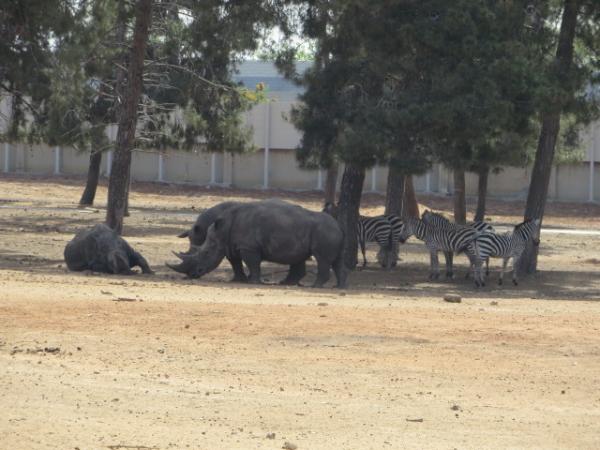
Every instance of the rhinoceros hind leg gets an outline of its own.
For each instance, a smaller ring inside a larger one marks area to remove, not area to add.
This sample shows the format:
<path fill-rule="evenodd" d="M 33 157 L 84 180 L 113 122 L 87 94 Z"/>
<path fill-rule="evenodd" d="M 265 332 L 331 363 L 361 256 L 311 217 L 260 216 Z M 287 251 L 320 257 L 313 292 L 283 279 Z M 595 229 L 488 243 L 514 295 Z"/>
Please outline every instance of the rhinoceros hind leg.
<path fill-rule="evenodd" d="M 328 281 L 330 277 L 330 268 L 331 264 L 327 261 L 323 261 L 322 259 L 317 259 L 317 277 L 312 287 L 318 287 L 318 288 L 322 287 Z"/>
<path fill-rule="evenodd" d="M 285 279 L 280 282 L 281 285 L 298 285 L 301 279 L 303 279 L 306 274 L 306 264 L 304 260 L 302 262 L 290 265 L 289 271 Z"/>
<path fill-rule="evenodd" d="M 347 278 L 348 272 L 346 269 L 342 258 L 340 257 L 333 263 L 333 267 L 337 282 L 336 288 L 343 289 L 347 287 Z"/>

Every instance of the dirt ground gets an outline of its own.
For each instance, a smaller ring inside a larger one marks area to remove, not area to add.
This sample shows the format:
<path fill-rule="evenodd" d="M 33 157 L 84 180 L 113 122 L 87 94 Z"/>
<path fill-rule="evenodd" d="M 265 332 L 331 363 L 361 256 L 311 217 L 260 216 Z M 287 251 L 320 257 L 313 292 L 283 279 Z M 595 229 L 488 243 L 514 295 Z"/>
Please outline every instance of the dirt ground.
<path fill-rule="evenodd" d="M 465 278 L 466 258 L 456 257 L 458 277 L 454 281 L 427 282 L 428 257 L 422 244 L 412 240 L 402 248 L 398 267 L 388 272 L 375 265 L 375 246 L 368 249 L 369 267 L 351 274 L 347 291 L 271 285 L 285 276 L 283 266 L 264 264 L 265 285 L 250 286 L 228 282 L 232 272 L 225 263 L 202 280 L 187 280 L 166 268 L 163 261 L 174 261 L 170 250 L 184 250 L 188 243 L 174 236 L 189 226 L 200 210 L 223 200 L 281 197 L 317 210 L 322 202 L 318 194 L 229 190 L 135 183 L 131 197 L 131 215 L 126 222 L 125 237 L 155 267 L 156 275 L 116 276 L 66 272 L 61 252 L 76 230 L 104 220 L 105 186 L 99 188 L 97 208 L 77 209 L 82 179 L 42 179 L 2 176 L 0 184 L 0 449 L 305 449 L 600 448 L 600 235 L 542 234 L 540 274 L 500 288 L 493 282 L 478 291 Z M 546 226 L 600 230 L 600 207 L 587 205 L 549 204 Z M 493 201 L 488 206 L 493 223 L 517 223 L 521 203 Z M 448 197 L 420 197 L 423 205 L 446 211 L 451 207 Z M 368 194 L 363 212 L 373 214 L 382 211 L 383 197 Z M 444 293 L 460 293 L 462 304 L 443 302 Z M 316 269 L 311 262 L 305 284 L 311 284 Z"/>

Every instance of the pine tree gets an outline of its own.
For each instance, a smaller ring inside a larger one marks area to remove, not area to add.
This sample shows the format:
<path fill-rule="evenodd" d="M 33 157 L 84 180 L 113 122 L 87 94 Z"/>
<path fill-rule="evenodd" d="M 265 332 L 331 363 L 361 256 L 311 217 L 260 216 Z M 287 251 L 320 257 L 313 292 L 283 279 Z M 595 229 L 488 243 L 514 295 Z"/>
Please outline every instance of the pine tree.
<path fill-rule="evenodd" d="M 564 0 L 562 7 L 562 16 L 555 56 L 548 66 L 546 72 L 546 84 L 540 96 L 543 106 L 541 114 L 541 127 L 524 215 L 525 219 L 532 218 L 543 219 L 551 170 L 554 159 L 557 140 L 560 129 L 561 115 L 569 112 L 576 115 L 581 121 L 589 121 L 597 112 L 597 99 L 588 94 L 590 86 L 600 81 L 594 71 L 598 70 L 598 54 L 600 47 L 600 4 L 594 1 L 576 0 Z M 530 246 L 522 256 L 520 272 L 533 273 L 537 270 L 538 247 Z"/>

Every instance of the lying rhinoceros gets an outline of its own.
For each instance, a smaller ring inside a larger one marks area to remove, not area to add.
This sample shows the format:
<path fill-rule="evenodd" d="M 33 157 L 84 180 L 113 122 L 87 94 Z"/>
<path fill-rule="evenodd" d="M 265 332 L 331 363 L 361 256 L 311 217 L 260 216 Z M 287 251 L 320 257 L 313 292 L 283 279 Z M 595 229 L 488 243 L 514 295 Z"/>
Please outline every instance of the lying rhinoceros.
<path fill-rule="evenodd" d="M 98 224 L 89 229 L 80 231 L 66 246 L 64 252 L 64 257 L 68 268 L 73 271 L 89 270 L 114 274 L 133 274 L 132 267 L 139 266 L 143 273 L 150 274 L 154 273 L 142 255 L 132 249 L 128 243 L 112 229 L 103 224 Z"/>
<path fill-rule="evenodd" d="M 336 275 L 338 287 L 344 287 L 346 275 L 341 257 L 343 242 L 342 232 L 336 221 L 328 214 L 310 211 L 298 206 L 278 200 L 269 200 L 257 202 L 245 203 L 230 207 L 220 215 L 208 229 L 206 239 L 202 246 L 188 254 L 177 254 L 183 261 L 177 265 L 166 264 L 174 270 L 194 278 L 199 277 L 214 270 L 226 256 L 233 265 L 241 265 L 243 261 L 250 270 L 249 282 L 260 283 L 260 265 L 262 260 L 290 265 L 290 271 L 281 284 L 297 284 L 306 274 L 305 262 L 312 254 L 317 262 L 317 276 L 314 286 L 319 288 L 328 281 L 332 266 Z"/>

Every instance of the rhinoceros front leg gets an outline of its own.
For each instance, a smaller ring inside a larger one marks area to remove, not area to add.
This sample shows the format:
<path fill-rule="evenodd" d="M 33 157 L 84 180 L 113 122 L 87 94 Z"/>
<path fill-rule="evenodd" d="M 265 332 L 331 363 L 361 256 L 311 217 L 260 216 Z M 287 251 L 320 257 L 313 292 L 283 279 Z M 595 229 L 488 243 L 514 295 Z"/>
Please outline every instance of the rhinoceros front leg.
<path fill-rule="evenodd" d="M 230 281 L 235 282 L 244 282 L 242 283 L 248 282 L 248 278 L 245 273 L 243 267 L 242 259 L 240 258 L 233 257 L 228 259 L 232 267 L 234 274 L 234 278 Z"/>
<path fill-rule="evenodd" d="M 299 284 L 300 280 L 306 275 L 306 264 L 304 260 L 302 262 L 290 265 L 289 271 L 285 279 L 280 282 L 281 285 L 295 285 Z"/>
<path fill-rule="evenodd" d="M 118 251 L 113 251 L 108 254 L 107 261 L 107 269 L 108 273 L 117 274 L 130 275 L 134 274 L 130 267 L 129 260 L 124 252 Z"/>
<path fill-rule="evenodd" d="M 248 268 L 249 272 L 248 280 L 250 283 L 259 284 L 261 283 L 261 271 L 260 267 L 261 261 L 261 257 L 259 253 L 247 250 L 241 251 L 241 258 Z"/>
<path fill-rule="evenodd" d="M 142 273 L 147 274 L 154 274 L 154 272 L 150 267 L 148 263 L 144 257 L 139 253 L 134 251 L 133 256 L 133 257 L 131 261 L 131 266 L 138 266 L 142 269 Z"/>

